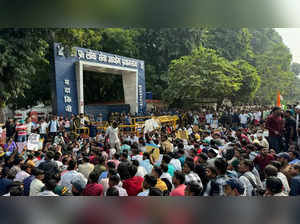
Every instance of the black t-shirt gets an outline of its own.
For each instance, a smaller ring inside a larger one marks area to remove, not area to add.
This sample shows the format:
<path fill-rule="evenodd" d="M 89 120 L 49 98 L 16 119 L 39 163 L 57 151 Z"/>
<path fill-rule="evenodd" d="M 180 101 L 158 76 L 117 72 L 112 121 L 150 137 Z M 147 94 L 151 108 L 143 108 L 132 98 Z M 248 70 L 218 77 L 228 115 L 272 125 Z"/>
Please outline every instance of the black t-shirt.
<path fill-rule="evenodd" d="M 287 118 L 286 121 L 285 125 L 286 131 L 286 137 L 287 141 L 289 141 L 291 137 L 291 132 L 293 129 L 293 133 L 292 140 L 295 141 L 297 140 L 296 124 L 296 122 L 294 118 L 293 118 Z"/>

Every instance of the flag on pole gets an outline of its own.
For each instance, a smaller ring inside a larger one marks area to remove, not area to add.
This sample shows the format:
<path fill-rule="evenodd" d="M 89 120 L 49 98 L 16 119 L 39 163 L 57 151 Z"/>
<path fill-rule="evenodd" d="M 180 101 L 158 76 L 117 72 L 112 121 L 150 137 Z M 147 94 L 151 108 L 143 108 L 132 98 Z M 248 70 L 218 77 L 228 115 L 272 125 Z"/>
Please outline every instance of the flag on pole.
<path fill-rule="evenodd" d="M 280 94 L 280 91 L 278 91 L 277 94 L 277 99 L 276 106 L 281 107 L 281 98 L 282 98 Z"/>
<path fill-rule="evenodd" d="M 280 95 L 280 91 L 278 91 L 277 95 L 277 99 L 276 106 L 281 107 L 284 111 L 286 108 L 286 104 L 285 106 L 284 100 L 281 94 Z"/>

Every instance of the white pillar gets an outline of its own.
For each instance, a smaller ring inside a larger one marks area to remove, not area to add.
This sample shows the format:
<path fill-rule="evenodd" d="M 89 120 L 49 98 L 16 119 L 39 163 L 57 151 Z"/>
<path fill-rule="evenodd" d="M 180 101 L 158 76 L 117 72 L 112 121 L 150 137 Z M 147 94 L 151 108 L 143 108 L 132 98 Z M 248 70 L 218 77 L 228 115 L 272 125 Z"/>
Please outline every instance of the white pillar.
<path fill-rule="evenodd" d="M 78 113 L 84 113 L 84 98 L 83 81 L 83 65 L 81 61 L 78 61 L 76 65 L 76 75 L 77 87 L 78 105 Z"/>
<path fill-rule="evenodd" d="M 133 113 L 138 112 L 138 76 L 137 72 L 128 71 L 124 71 L 122 74 L 123 85 L 124 91 L 125 104 L 129 104 L 130 106 L 130 112 Z"/>

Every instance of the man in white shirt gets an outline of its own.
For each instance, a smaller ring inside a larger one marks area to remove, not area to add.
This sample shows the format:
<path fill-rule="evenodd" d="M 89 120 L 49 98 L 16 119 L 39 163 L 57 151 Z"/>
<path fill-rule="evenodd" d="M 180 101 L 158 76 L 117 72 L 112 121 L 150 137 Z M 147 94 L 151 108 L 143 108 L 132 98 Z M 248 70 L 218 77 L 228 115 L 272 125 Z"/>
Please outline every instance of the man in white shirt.
<path fill-rule="evenodd" d="M 173 158 L 172 158 L 170 162 L 170 164 L 172 164 L 175 168 L 175 172 L 177 170 L 181 172 L 182 170 L 181 162 L 177 159 Z"/>
<path fill-rule="evenodd" d="M 242 196 L 253 196 L 253 191 L 255 186 L 256 188 L 257 184 L 257 183 L 256 179 L 254 175 L 251 171 L 253 170 L 254 166 L 253 162 L 251 160 L 245 159 L 246 160 L 242 160 L 239 165 L 239 172 L 242 174 L 239 179 L 243 184 L 245 189 L 244 195 Z"/>
<path fill-rule="evenodd" d="M 17 173 L 14 180 L 15 181 L 23 182 L 24 180 L 25 179 L 30 176 L 30 169 L 29 165 L 25 164 L 21 164 L 21 171 L 17 172 Z"/>
<path fill-rule="evenodd" d="M 241 113 L 239 116 L 240 120 L 240 122 L 243 128 L 247 128 L 247 126 L 249 115 L 245 113 Z"/>
<path fill-rule="evenodd" d="M 109 183 L 108 181 L 109 188 L 114 187 L 119 191 L 119 196 L 128 196 L 127 190 L 122 187 L 122 182 L 120 180 L 120 176 L 118 175 L 113 175 L 109 177 Z M 106 195 L 106 190 L 105 193 L 104 195 Z"/>
<path fill-rule="evenodd" d="M 43 182 L 41 181 L 44 180 L 44 171 L 40 169 L 36 169 L 35 174 L 35 179 L 31 182 L 30 187 L 30 191 L 29 196 L 38 196 L 38 193 L 42 192 L 43 187 L 45 186 Z"/>
<path fill-rule="evenodd" d="M 74 160 L 70 160 L 69 162 L 68 171 L 63 174 L 61 178 L 60 184 L 59 185 L 67 188 L 69 193 L 73 192 L 72 191 L 72 181 L 74 181 L 78 180 L 87 184 L 87 180 L 84 176 L 84 175 L 76 171 L 77 167 L 77 162 Z"/>
<path fill-rule="evenodd" d="M 83 159 L 83 164 L 80 164 L 78 167 L 78 171 L 83 174 L 86 179 L 90 178 L 89 177 L 89 174 L 94 170 L 94 166 L 91 162 L 90 164 L 90 160 L 88 156 L 84 156 Z"/>
<path fill-rule="evenodd" d="M 213 114 L 209 113 L 210 114 L 206 114 L 205 118 L 206 120 L 206 124 L 209 125 L 211 124 L 211 120 L 213 119 Z"/>
<path fill-rule="evenodd" d="M 60 196 L 58 195 L 53 192 L 55 188 L 57 183 L 56 184 L 56 180 L 52 179 L 50 179 L 46 181 L 45 185 L 45 189 L 41 192 L 36 195 L 39 196 Z"/>
<path fill-rule="evenodd" d="M 47 134 L 47 129 L 49 125 L 44 119 L 42 120 L 41 121 L 40 127 L 39 131 L 42 138 L 45 138 Z"/>
<path fill-rule="evenodd" d="M 115 148 L 119 154 L 120 150 L 120 146 L 119 131 L 118 127 L 117 122 L 114 121 L 112 124 L 112 126 L 108 127 L 108 129 L 106 131 L 106 137 L 110 138 L 109 139 L 109 143 L 111 147 L 111 148 Z"/>
<path fill-rule="evenodd" d="M 53 116 L 51 121 L 49 123 L 49 134 L 53 137 L 55 137 L 58 131 L 59 125 L 58 120 L 57 122 L 57 117 L 55 116 Z"/>
<path fill-rule="evenodd" d="M 264 137 L 262 132 L 258 132 L 257 135 L 257 140 L 259 141 L 259 145 L 263 146 L 264 148 L 268 148 L 269 150 L 269 144 L 265 137 Z"/>

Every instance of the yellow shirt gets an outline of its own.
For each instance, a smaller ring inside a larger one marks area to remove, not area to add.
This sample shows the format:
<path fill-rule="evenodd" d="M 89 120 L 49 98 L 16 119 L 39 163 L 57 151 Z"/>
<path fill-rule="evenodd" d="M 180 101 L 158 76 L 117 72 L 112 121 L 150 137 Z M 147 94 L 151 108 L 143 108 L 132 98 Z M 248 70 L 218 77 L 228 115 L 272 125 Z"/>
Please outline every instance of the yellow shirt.
<path fill-rule="evenodd" d="M 164 181 L 162 181 L 159 177 L 157 180 L 157 185 L 156 183 L 155 188 L 157 188 L 161 190 L 163 192 L 167 190 L 168 190 L 167 186 Z"/>

